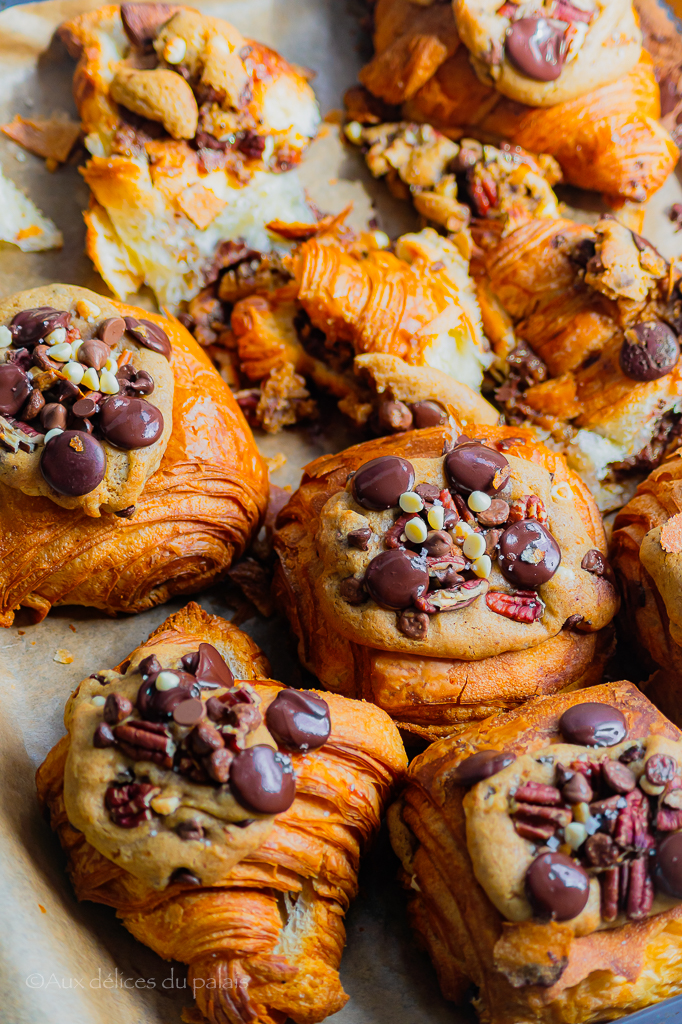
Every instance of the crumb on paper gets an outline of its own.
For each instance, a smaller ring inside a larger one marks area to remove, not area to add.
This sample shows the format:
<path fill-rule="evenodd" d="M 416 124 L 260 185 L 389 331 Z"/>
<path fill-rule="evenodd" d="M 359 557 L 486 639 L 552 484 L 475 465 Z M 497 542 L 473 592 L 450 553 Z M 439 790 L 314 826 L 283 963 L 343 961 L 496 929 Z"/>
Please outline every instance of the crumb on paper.
<path fill-rule="evenodd" d="M 53 659 L 56 662 L 62 664 L 70 664 L 74 661 L 74 657 L 69 650 L 61 648 L 56 650 Z"/>
<path fill-rule="evenodd" d="M 279 452 L 272 457 L 266 457 L 265 460 L 269 474 L 271 474 L 284 467 L 287 461 L 287 457 L 281 452 Z"/>
<path fill-rule="evenodd" d="M 78 632 L 77 631 L 76 628 L 73 624 L 69 624 L 69 629 L 74 633 Z"/>
<path fill-rule="evenodd" d="M 22 147 L 47 161 L 48 170 L 54 170 L 59 164 L 67 160 L 80 134 L 80 126 L 77 122 L 62 118 L 38 119 L 32 120 L 16 115 L 11 123 L 0 126 L 0 131 Z"/>
<path fill-rule="evenodd" d="M 9 179 L 0 172 L 0 241 L 7 242 L 16 245 L 24 252 L 40 251 L 62 248 L 64 238 L 53 222 L 43 214 L 27 196 Z"/>
<path fill-rule="evenodd" d="M 43 905 L 39 904 L 38 905 L 39 908 L 42 914 L 47 914 L 47 910 L 46 909 Z"/>
<path fill-rule="evenodd" d="M 17 632 L 18 637 L 19 636 L 21 636 L 25 635 L 25 631 L 20 629 Z"/>

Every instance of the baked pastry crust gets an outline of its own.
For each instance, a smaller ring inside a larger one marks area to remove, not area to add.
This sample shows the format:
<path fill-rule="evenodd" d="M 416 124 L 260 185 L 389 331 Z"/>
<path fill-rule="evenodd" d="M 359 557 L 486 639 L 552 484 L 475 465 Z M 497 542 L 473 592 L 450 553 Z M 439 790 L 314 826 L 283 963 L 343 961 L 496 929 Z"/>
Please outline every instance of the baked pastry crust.
<path fill-rule="evenodd" d="M 509 55 L 505 37 L 517 18 L 526 16 L 517 8 L 509 12 L 501 10 L 496 0 L 453 0 L 455 21 L 460 39 L 470 52 L 473 66 L 482 82 L 495 87 L 499 92 L 515 101 L 536 107 L 548 107 L 580 97 L 628 73 L 637 62 L 641 52 L 642 36 L 631 0 L 618 0 L 601 5 L 586 4 L 579 8 L 569 4 L 560 7 L 557 13 L 551 11 L 552 6 L 535 8 L 535 14 L 559 21 L 568 28 L 560 30 L 568 47 L 565 57 L 557 62 L 560 73 L 552 81 L 543 81 L 529 73 L 524 73 Z"/>
<path fill-rule="evenodd" d="M 158 470 L 171 433 L 174 385 L 172 369 L 166 356 L 139 343 L 128 331 L 111 350 L 111 356 L 119 356 L 123 350 L 130 353 L 130 363 L 136 371 L 144 370 L 151 375 L 154 387 L 145 400 L 160 410 L 163 420 L 163 428 L 157 440 L 151 445 L 126 451 L 114 446 L 105 439 L 101 443 L 106 454 L 107 466 L 105 476 L 96 488 L 79 497 L 73 497 L 56 492 L 40 472 L 42 438 L 31 451 L 0 451 L 0 484 L 17 489 L 30 496 L 46 496 L 65 509 L 84 509 L 88 515 L 97 517 L 103 512 L 118 512 L 136 503 L 148 479 Z M 171 340 L 184 329 L 176 322 L 134 307 L 125 307 L 87 289 L 72 285 L 52 284 L 17 293 L 0 302 L 0 326 L 8 328 L 14 317 L 24 311 L 42 307 L 50 307 L 69 312 L 71 327 L 76 329 L 84 340 L 95 336 L 96 325 L 109 318 L 125 316 L 137 319 L 144 318 L 158 324 Z M 0 349 L 0 358 L 11 349 Z M 87 389 L 83 385 L 82 394 L 87 395 Z"/>
<path fill-rule="evenodd" d="M 347 576 L 357 580 L 382 546 L 380 537 L 393 522 L 393 514 L 359 509 L 347 488 L 348 476 L 370 460 L 387 454 L 407 458 L 415 468 L 416 480 L 444 486 L 441 455 L 452 446 L 451 427 L 433 428 L 366 443 L 308 465 L 300 488 L 279 516 L 274 544 L 279 557 L 275 588 L 297 636 L 301 660 L 330 690 L 374 701 L 390 713 L 404 729 L 431 738 L 458 730 L 466 722 L 513 707 L 539 692 L 551 692 L 596 682 L 610 645 L 610 632 L 602 633 L 618 607 L 613 585 L 579 568 L 586 549 L 606 550 L 601 520 L 587 488 L 567 467 L 562 457 L 539 445 L 529 430 L 477 425 L 469 433 L 493 447 L 500 441 L 512 468 L 512 489 L 532 490 L 546 502 L 553 530 L 561 534 L 562 568 L 538 591 L 547 604 L 547 618 L 523 624 L 493 612 L 481 595 L 470 606 L 431 616 L 425 638 L 411 638 L 398 627 L 395 614 L 371 600 L 354 606 L 342 597 Z M 365 525 L 377 533 L 364 551 L 350 548 L 344 541 L 348 532 Z M 568 618 L 575 613 L 584 614 L 583 633 L 561 630 Z M 489 585 L 498 586 L 497 569 L 493 568 Z"/>
<path fill-rule="evenodd" d="M 657 120 L 660 115 L 660 97 L 650 58 L 644 50 L 639 61 L 627 74 L 585 95 L 544 109 L 522 106 L 479 80 L 470 64 L 468 50 L 458 40 L 450 3 L 439 3 L 417 10 L 410 0 L 378 0 L 375 10 L 375 56 L 359 76 L 371 94 L 395 105 L 402 104 L 402 115 L 409 120 L 424 121 L 442 129 L 460 129 L 489 141 L 503 138 L 533 153 L 549 153 L 559 161 L 567 183 L 603 193 L 612 205 L 619 206 L 628 201 L 643 202 L 659 189 L 679 159 L 676 145 Z"/>
<path fill-rule="evenodd" d="M 631 683 L 621 682 L 595 686 L 588 692 L 535 699 L 502 719 L 491 718 L 454 737 L 437 742 L 411 763 L 406 788 L 388 813 L 392 841 L 402 864 L 402 880 L 409 893 L 411 924 L 433 959 L 445 998 L 464 1003 L 471 982 L 478 987 L 477 1010 L 488 1024 L 588 1022 L 627 1014 L 679 993 L 680 922 L 682 906 L 659 893 L 647 916 L 630 921 L 621 913 L 610 923 L 600 920 L 598 894 L 591 894 L 582 914 L 564 922 L 528 919 L 529 908 L 522 890 L 519 900 L 520 919 L 507 921 L 491 900 L 490 892 L 499 900 L 495 870 L 489 871 L 491 856 L 501 865 L 501 880 L 519 871 L 517 844 L 526 860 L 532 844 L 514 832 L 504 796 L 511 777 L 554 772 L 548 761 L 541 765 L 535 758 L 556 752 L 560 760 L 583 747 L 567 746 L 556 729 L 560 715 L 588 700 L 613 706 L 625 717 L 628 738 L 608 751 L 605 759 L 616 758 L 623 748 L 643 746 L 647 757 L 655 750 L 680 752 L 680 733 Z M 493 749 L 518 759 L 468 792 L 453 779 L 456 766 L 474 752 Z M 587 749 L 586 758 L 604 760 L 604 749 Z"/>
<path fill-rule="evenodd" d="M 63 797 L 64 766 L 69 754 L 69 737 L 60 740 L 37 773 L 38 791 L 68 857 L 68 869 L 78 897 L 114 906 L 125 927 L 163 957 L 189 963 L 189 981 L 197 1000 L 197 1009 L 186 1011 L 186 1020 L 238 1024 L 249 1019 L 278 1024 L 290 1017 L 299 1024 L 313 1024 L 341 1008 L 347 999 L 337 974 L 344 943 L 343 915 L 357 888 L 357 873 L 361 849 L 376 831 L 391 787 L 406 767 L 406 757 L 396 729 L 383 711 L 325 694 L 331 717 L 331 734 L 324 746 L 307 754 L 292 754 L 298 794 L 289 809 L 268 822 L 269 835 L 208 887 L 176 882 L 157 890 L 98 853 L 69 823 Z M 264 709 L 284 688 L 266 677 L 267 663 L 253 643 L 228 623 L 191 604 L 165 622 L 134 655 L 181 651 L 202 641 L 214 645 L 237 675 L 249 680 Z"/>
<path fill-rule="evenodd" d="M 32 497 L 0 484 L 0 624 L 9 627 L 19 606 L 30 608 L 39 622 L 55 604 L 77 604 L 98 608 L 109 613 L 141 611 L 162 603 L 175 594 L 196 592 L 222 576 L 246 547 L 266 510 L 268 486 L 267 472 L 252 435 L 232 395 L 198 345 L 177 321 L 169 329 L 172 339 L 171 367 L 175 380 L 172 432 L 159 469 L 148 481 L 128 519 L 108 514 L 96 520 L 79 510 L 63 509 L 46 497 Z M 148 319 L 168 326 L 171 322 L 149 313 Z M 129 307 L 118 306 L 121 311 L 135 312 Z"/>
<path fill-rule="evenodd" d="M 278 173 L 296 165 L 318 128 L 319 114 L 313 92 L 302 74 L 269 48 L 245 38 L 229 23 L 180 5 L 156 5 L 154 14 L 141 15 L 142 4 L 108 5 L 64 23 L 59 30 L 72 55 L 80 59 L 74 75 L 74 93 L 90 157 L 82 173 L 93 194 L 87 217 L 87 252 L 113 292 L 121 299 L 147 282 L 161 303 L 173 309 L 199 291 L 214 265 L 227 266 L 238 242 L 266 252 L 275 246 L 275 239 L 264 228 L 269 220 L 313 221 L 297 176 Z M 126 36 L 121 10 L 128 21 L 143 18 L 143 28 Z"/>

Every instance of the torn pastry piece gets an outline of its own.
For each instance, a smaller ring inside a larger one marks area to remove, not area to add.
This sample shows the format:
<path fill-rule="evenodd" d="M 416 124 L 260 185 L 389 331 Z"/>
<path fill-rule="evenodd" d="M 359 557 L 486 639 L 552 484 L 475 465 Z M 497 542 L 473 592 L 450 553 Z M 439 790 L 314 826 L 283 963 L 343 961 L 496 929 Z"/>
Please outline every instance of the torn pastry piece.
<path fill-rule="evenodd" d="M 118 670 L 105 669 L 81 683 L 66 707 L 66 735 L 49 754 L 37 775 L 38 792 L 68 857 L 68 869 L 78 897 L 114 907 L 127 930 L 164 958 L 185 961 L 197 1005 L 187 1012 L 193 1021 L 218 1024 L 245 1019 L 315 1024 L 341 1008 L 347 1000 L 337 973 L 345 940 L 343 916 L 356 891 L 360 854 L 378 830 L 383 808 L 407 762 L 397 730 L 381 710 L 333 695 L 291 689 L 267 678 L 268 665 L 253 642 L 236 628 L 192 604 L 166 621 Z"/>
<path fill-rule="evenodd" d="M 471 424 L 464 435 L 451 423 L 365 443 L 308 465 L 300 488 L 279 515 L 274 544 L 280 560 L 274 588 L 298 638 L 300 659 L 328 689 L 378 703 L 408 732 L 431 739 L 460 730 L 466 723 L 518 706 L 537 693 L 551 693 L 597 682 L 612 636 L 606 627 L 617 610 L 618 599 L 606 561 L 602 520 L 586 487 L 559 456 L 538 443 L 527 429 Z"/>
<path fill-rule="evenodd" d="M 401 862 L 401 878 L 408 892 L 413 929 L 432 957 L 445 998 L 464 1004 L 475 985 L 479 1012 L 489 1024 L 569 1024 L 624 1016 L 682 992 L 680 973 L 682 901 L 682 735 L 633 684 L 623 681 L 597 686 L 589 691 L 538 698 L 503 718 L 491 718 L 429 748 L 411 763 L 404 792 L 389 811 L 390 838 Z"/>
<path fill-rule="evenodd" d="M 318 128 L 319 115 L 314 95 L 305 78 L 274 51 L 242 36 L 231 24 L 186 7 L 158 4 L 127 4 L 104 7 L 62 24 L 60 34 L 79 61 L 74 78 L 74 92 L 90 157 L 82 173 L 93 194 L 87 218 L 87 251 L 112 291 L 122 298 L 145 283 L 153 289 L 159 303 L 173 309 L 192 296 L 222 267 L 230 265 L 230 244 L 239 242 L 265 252 L 282 245 L 264 227 L 271 220 L 302 222 L 315 220 L 296 174 L 283 174 L 296 165 Z"/>
<path fill-rule="evenodd" d="M 480 80 L 516 102 L 542 108 L 578 98 L 628 73 L 640 59 L 642 35 L 631 0 L 607 0 L 601 3 L 596 0 L 534 0 L 530 5 L 509 0 L 501 5 L 495 0 L 454 0 L 453 7 L 458 35 L 471 54 L 472 65 Z"/>
<path fill-rule="evenodd" d="M 678 337 L 682 310 L 677 273 L 648 242 L 611 218 L 603 218 L 594 228 L 566 220 L 528 223 L 490 249 L 484 260 L 491 290 L 512 318 L 519 346 L 508 355 L 510 376 L 497 394 L 512 419 L 532 421 L 550 432 L 594 492 L 603 511 L 621 506 L 633 487 L 633 474 L 649 471 L 677 441 L 682 403 L 682 367 Z"/>
<path fill-rule="evenodd" d="M 26 119 L 17 114 L 12 122 L 0 127 L 0 131 L 9 138 L 29 151 L 44 158 L 49 170 L 55 170 L 60 163 L 66 162 L 80 134 L 80 125 L 67 118 L 55 117 L 48 119 Z"/>
<path fill-rule="evenodd" d="M 625 610 L 632 640 L 640 652 L 645 669 L 660 667 L 668 671 L 671 677 L 671 697 L 678 711 L 673 716 L 676 721 L 681 721 L 682 702 L 677 681 L 682 673 L 682 551 L 680 481 L 682 477 L 682 454 L 678 451 L 663 461 L 639 486 L 636 494 L 617 515 L 612 536 L 612 549 L 614 566 L 621 581 Z M 671 705 L 664 705 L 668 714 Z"/>
<path fill-rule="evenodd" d="M 63 237 L 61 232 L 50 218 L 46 217 L 26 195 L 8 178 L 0 171 L 0 241 L 15 245 L 24 252 L 42 251 L 61 248 L 63 244 Z"/>
<path fill-rule="evenodd" d="M 38 622 L 57 604 L 74 604 L 97 608 L 110 614 L 148 610 L 177 594 L 198 592 L 224 576 L 233 561 L 241 555 L 257 531 L 268 502 L 268 476 L 250 430 L 230 392 L 196 342 L 178 322 L 145 313 L 140 326 L 162 327 L 171 342 L 170 363 L 159 355 L 160 365 L 173 375 L 173 405 L 163 424 L 173 426 L 158 470 L 147 479 L 136 501 L 114 513 L 93 517 L 83 505 L 67 508 L 50 496 L 30 495 L 0 480 L 0 625 L 11 626 L 17 608 L 27 607 Z M 72 390 L 81 389 L 64 378 L 64 401 L 49 402 L 56 417 L 66 416 L 66 429 L 54 439 L 66 438 L 67 459 L 50 459 L 56 483 L 66 461 L 71 465 L 82 455 L 88 455 L 96 438 L 85 425 L 88 413 L 110 398 L 97 391 L 71 405 Z M 34 457 L 40 461 L 43 446 L 46 452 L 55 442 L 29 423 L 9 423 L 6 415 L 3 420 L 0 460 L 17 460 L 23 445 L 38 445 Z M 122 388 L 112 399 L 129 398 L 132 407 L 154 397 L 154 392 L 145 397 L 152 376 L 147 371 L 131 374 L 129 362 L 112 375 Z M 119 431 L 115 447 L 103 439 L 98 446 L 107 453 L 107 465 L 127 466 L 134 453 L 123 449 Z M 119 430 L 128 422 L 115 401 L 111 418 L 107 412 L 106 430 Z M 9 361 L 0 366 L 1 373 L 35 357 L 37 345 L 21 354 L 19 364 Z M 140 312 L 117 304 L 114 311 L 124 318 Z M 94 295 L 102 310 L 108 309 L 109 301 Z M 82 290 L 63 285 L 65 296 Z M 145 425 L 144 418 L 135 420 L 136 429 Z M 4 394 L 14 395 L 10 380 Z M 68 311 L 70 307 L 58 301 L 55 306 Z M 61 388 L 63 373 L 59 370 L 56 376 Z M 96 325 L 102 318 L 90 312 Z M 41 377 L 33 380 L 34 393 Z M 75 448 L 67 442 L 78 438 Z"/>
<path fill-rule="evenodd" d="M 503 236 L 532 218 L 555 218 L 560 216 L 558 200 L 551 187 L 561 179 L 561 171 L 554 158 L 544 155 L 533 157 L 520 148 L 503 143 L 500 148 L 465 138 L 455 142 L 429 125 L 407 122 L 367 124 L 352 120 L 344 128 L 347 140 L 362 147 L 368 167 L 374 177 L 386 177 L 390 191 L 399 198 L 410 198 L 419 214 L 427 221 L 454 234 L 469 224 L 472 208 L 476 216 L 500 222 Z"/>
<path fill-rule="evenodd" d="M 628 203 L 642 204 L 662 186 L 678 159 L 678 150 L 667 131 L 659 124 L 660 96 L 650 57 L 644 50 L 638 62 L 627 72 L 579 97 L 565 100 L 551 107 L 525 106 L 503 95 L 497 88 L 482 83 L 471 66 L 469 51 L 457 34 L 451 4 L 442 0 L 421 10 L 408 0 L 378 0 L 374 10 L 374 58 L 360 73 L 362 83 L 373 96 L 394 107 L 378 116 L 377 121 L 423 121 L 443 130 L 452 130 L 490 142 L 504 140 L 529 152 L 550 154 L 557 160 L 568 183 L 602 193 L 616 209 Z M 600 61 L 599 70 L 609 65 Z"/>
<path fill-rule="evenodd" d="M 132 307 L 124 307 L 86 289 L 68 285 L 50 285 L 15 294 L 0 303 L 0 483 L 31 497 L 43 496 L 67 509 L 82 509 L 91 516 L 120 511 L 136 503 L 149 477 L 158 470 L 171 434 L 174 384 L 170 360 L 174 335 L 185 330 L 176 322 Z"/>

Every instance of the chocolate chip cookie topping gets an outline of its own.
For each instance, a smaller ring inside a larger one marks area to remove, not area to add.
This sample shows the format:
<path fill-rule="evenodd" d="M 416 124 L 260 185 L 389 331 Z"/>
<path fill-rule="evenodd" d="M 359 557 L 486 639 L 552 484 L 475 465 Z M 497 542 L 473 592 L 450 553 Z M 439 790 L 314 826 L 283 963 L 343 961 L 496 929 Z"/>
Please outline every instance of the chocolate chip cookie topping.
<path fill-rule="evenodd" d="M 328 739 L 331 729 L 329 706 L 322 698 L 311 693 L 290 689 L 281 691 L 269 706 L 266 713 L 266 723 L 271 734 L 284 749 L 299 752 L 303 752 L 321 747 Z"/>
<path fill-rule="evenodd" d="M 514 753 L 491 749 L 478 751 L 461 761 L 450 777 L 451 782 L 460 785 L 471 785 L 492 776 L 514 762 L 517 757 Z"/>
<path fill-rule="evenodd" d="M 144 398 L 154 392 L 154 377 L 146 370 L 138 370 L 132 365 L 133 351 L 125 346 L 127 337 L 169 359 L 171 345 L 163 329 L 150 321 L 118 317 L 102 318 L 100 308 L 89 300 L 79 299 L 71 312 L 46 306 L 20 311 L 2 331 L 0 342 L 0 446 L 10 453 L 40 451 L 40 469 L 46 482 L 60 495 L 83 496 L 96 488 L 105 477 L 107 460 L 102 440 L 119 449 L 128 451 L 153 445 L 164 433 L 163 413 Z"/>

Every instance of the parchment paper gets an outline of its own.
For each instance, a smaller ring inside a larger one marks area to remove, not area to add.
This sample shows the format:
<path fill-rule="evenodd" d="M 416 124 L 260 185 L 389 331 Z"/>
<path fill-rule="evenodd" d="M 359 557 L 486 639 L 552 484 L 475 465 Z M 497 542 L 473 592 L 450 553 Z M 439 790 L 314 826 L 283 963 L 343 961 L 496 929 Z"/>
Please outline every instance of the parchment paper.
<path fill-rule="evenodd" d="M 139 616 L 110 619 L 88 609 L 58 609 L 36 627 L 20 612 L 14 627 L 0 631 L 0 1023 L 7 1024 L 179 1024 L 181 1007 L 192 1003 L 184 966 L 163 961 L 123 930 L 111 909 L 76 901 L 63 870 L 63 858 L 57 842 L 38 812 L 33 772 L 63 732 L 63 704 L 76 683 L 95 670 L 116 664 L 184 601 L 179 600 Z M 394 879 L 397 865 L 383 832 L 363 867 L 360 895 L 347 917 L 348 943 L 340 973 L 351 1002 L 330 1020 L 340 1024 L 469 1024 L 476 1019 L 472 1011 L 458 1010 L 441 998 L 429 959 L 411 942 L 402 893 Z M 359 22 L 363 7 L 341 0 L 194 0 L 203 11 L 230 19 L 243 33 L 274 46 L 288 58 L 318 71 L 314 84 L 323 113 L 340 108 L 344 90 L 354 82 L 364 59 Z M 49 0 L 0 12 L 0 124 L 15 116 L 48 116 L 55 111 L 75 113 L 71 97 L 72 63 L 52 34 L 61 20 L 98 5 L 98 0 Z M 65 234 L 62 252 L 23 254 L 13 247 L 0 246 L 0 296 L 45 282 L 62 281 L 107 291 L 84 254 L 82 212 L 88 203 L 87 191 L 77 171 L 77 158 L 51 176 L 42 162 L 3 138 L 0 142 L 0 160 L 4 173 L 24 189 Z M 340 144 L 336 127 L 328 127 L 299 171 L 315 202 L 326 211 L 335 212 L 354 201 L 353 223 L 362 224 L 373 214 L 392 237 L 417 225 L 409 207 L 390 198 L 383 186 L 372 181 L 360 156 Z M 296 487 L 304 464 L 322 453 L 339 450 L 361 438 L 325 405 L 320 422 L 258 441 L 265 456 L 286 455 L 286 464 L 273 475 L 274 483 Z M 271 658 L 274 677 L 295 685 L 303 681 L 288 627 L 282 620 L 253 617 L 241 623 Z M 669 258 L 682 252 L 682 239 L 675 235 L 663 211 L 682 198 L 679 182 L 673 177 L 652 203 L 645 232 Z M 231 617 L 227 588 L 217 587 L 199 598 L 209 611 Z M 656 1010 L 658 1021 L 682 1019 L 674 1001 Z M 583 195 L 581 216 L 596 219 L 599 201 Z M 74 662 L 65 665 L 53 660 L 57 650 L 70 651 Z M 151 306 L 151 296 L 142 294 L 138 303 Z M 577 194 L 566 192 L 565 200 L 575 204 Z"/>

